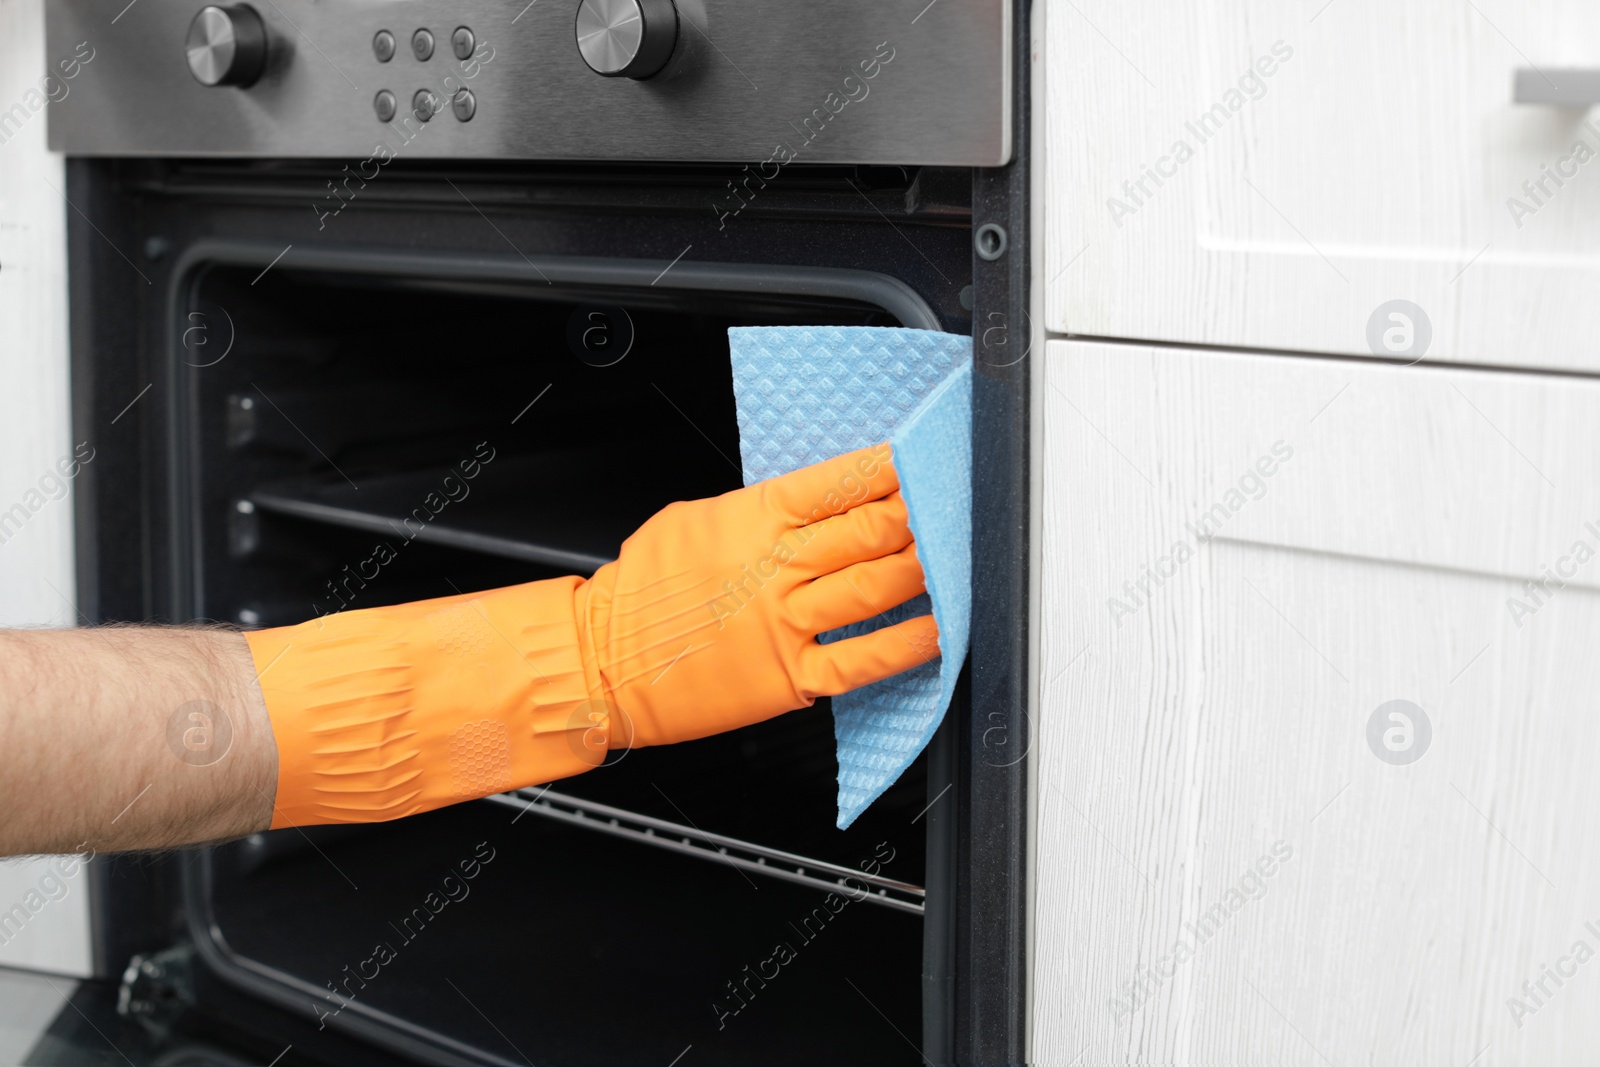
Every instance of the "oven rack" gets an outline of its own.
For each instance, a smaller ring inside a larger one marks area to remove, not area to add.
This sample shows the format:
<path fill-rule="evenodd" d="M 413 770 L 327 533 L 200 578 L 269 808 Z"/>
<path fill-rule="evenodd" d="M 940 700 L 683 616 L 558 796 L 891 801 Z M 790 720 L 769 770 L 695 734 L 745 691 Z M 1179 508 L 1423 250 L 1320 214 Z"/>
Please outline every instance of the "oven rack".
<path fill-rule="evenodd" d="M 428 525 L 406 525 L 407 513 L 395 508 L 358 507 L 342 503 L 331 503 L 310 494 L 289 489 L 261 488 L 235 502 L 236 511 L 243 517 L 262 512 L 343 528 L 368 532 L 407 543 L 412 540 L 497 557 L 561 568 L 588 575 L 613 558 L 583 539 L 556 531 L 534 540 L 478 530 L 446 520 L 431 520 Z"/>
<path fill-rule="evenodd" d="M 394 548 L 415 541 L 587 575 L 613 559 L 622 541 L 649 517 L 672 500 L 714 495 L 729 488 L 723 471 L 707 477 L 663 449 L 649 458 L 633 453 L 567 450 L 517 456 L 489 452 L 490 462 L 468 461 L 471 479 L 454 467 L 430 466 L 399 472 L 306 477 L 259 484 L 235 499 L 232 529 L 235 554 L 244 554 L 260 542 L 260 513 L 377 534 Z"/>
<path fill-rule="evenodd" d="M 742 870 L 799 884 L 916 915 L 924 915 L 926 891 L 923 887 L 808 857 L 565 794 L 543 787 L 495 795 L 485 799 L 519 809 L 517 819 L 530 812 L 541 816 L 707 860 L 725 863 Z"/>

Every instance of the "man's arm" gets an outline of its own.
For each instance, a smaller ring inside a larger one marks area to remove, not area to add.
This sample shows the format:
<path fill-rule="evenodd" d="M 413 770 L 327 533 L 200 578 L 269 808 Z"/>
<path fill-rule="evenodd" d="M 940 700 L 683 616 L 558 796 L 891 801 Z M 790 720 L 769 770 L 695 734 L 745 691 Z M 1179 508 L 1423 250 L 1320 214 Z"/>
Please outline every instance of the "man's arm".
<path fill-rule="evenodd" d="M 932 661 L 939 653 L 937 624 L 928 614 L 825 645 L 815 635 L 870 619 L 924 591 L 925 584 L 888 445 L 878 445 L 717 497 L 671 505 L 647 522 L 589 580 L 574 576 L 391 606 L 347 611 L 246 635 L 205 629 L 116 627 L 68 631 L 0 631 L 0 855 L 172 847 L 222 839 L 271 828 L 387 820 L 588 771 L 614 749 L 677 743 L 756 723 Z"/>
<path fill-rule="evenodd" d="M 66 631 L 0 631 L 0 833 L 0 855 L 160 848 L 235 837 L 267 828 L 271 821 L 278 760 L 268 717 L 244 636 L 223 630 L 138 627 L 105 627 Z"/>

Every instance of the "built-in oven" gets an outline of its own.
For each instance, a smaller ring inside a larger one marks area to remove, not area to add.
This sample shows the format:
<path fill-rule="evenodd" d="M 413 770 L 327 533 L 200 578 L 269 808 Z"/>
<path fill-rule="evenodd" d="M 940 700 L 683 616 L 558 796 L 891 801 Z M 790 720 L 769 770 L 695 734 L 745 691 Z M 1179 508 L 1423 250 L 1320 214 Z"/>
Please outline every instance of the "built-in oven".
<path fill-rule="evenodd" d="M 742 483 L 726 329 L 738 325 L 899 325 L 975 335 L 974 648 L 957 700 L 927 753 L 846 832 L 834 829 L 835 743 L 828 704 L 691 744 L 617 754 L 589 774 L 388 824 L 279 830 L 199 850 L 94 861 L 95 968 L 121 980 L 123 1011 L 178 1042 L 218 1035 L 285 1063 L 641 1064 L 1012 1062 L 1023 1059 L 1027 742 L 1027 341 L 1026 97 L 1011 66 L 1027 13 L 1006 3 L 730 3 L 696 0 L 536 0 L 529 4 L 290 0 L 205 7 L 157 0 L 54 0 L 48 17 L 50 50 L 91 48 L 51 118 L 51 146 L 67 153 L 74 421 L 99 452 L 77 495 L 79 603 L 87 619 L 273 626 L 328 613 L 594 570 L 658 507 Z"/>

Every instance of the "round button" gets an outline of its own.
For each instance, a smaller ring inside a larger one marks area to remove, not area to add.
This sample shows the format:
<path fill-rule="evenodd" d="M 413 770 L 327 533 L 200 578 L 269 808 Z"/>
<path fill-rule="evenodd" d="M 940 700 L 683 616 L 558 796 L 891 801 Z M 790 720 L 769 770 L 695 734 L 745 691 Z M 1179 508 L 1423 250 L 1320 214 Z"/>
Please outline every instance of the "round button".
<path fill-rule="evenodd" d="M 419 121 L 427 122 L 443 108 L 442 103 L 436 93 L 428 89 L 417 90 L 412 103 L 413 113 Z"/>
<path fill-rule="evenodd" d="M 397 109 L 397 102 L 393 93 L 388 90 L 382 90 L 374 97 L 374 107 L 375 113 L 380 122 L 387 123 L 394 119 Z"/>
<path fill-rule="evenodd" d="M 678 17 L 672 0 L 581 0 L 575 20 L 576 41 L 581 56 L 592 70 L 606 77 L 648 78 L 660 71 L 671 57 L 677 39 Z"/>
<path fill-rule="evenodd" d="M 412 50 L 416 59 L 420 61 L 428 61 L 433 54 L 435 45 L 434 38 L 430 31 L 426 29 L 418 29 L 414 34 L 412 40 Z"/>
<path fill-rule="evenodd" d="M 452 107 L 455 117 L 462 122 L 470 121 L 474 116 L 476 108 L 475 96 L 470 90 L 463 88 L 456 92 L 452 101 Z"/>
<path fill-rule="evenodd" d="M 461 25 L 453 32 L 451 40 L 453 53 L 458 60 L 465 60 L 472 57 L 475 47 L 475 36 L 470 28 Z"/>
<path fill-rule="evenodd" d="M 396 42 L 392 33 L 386 29 L 380 31 L 374 36 L 372 44 L 375 56 L 380 63 L 390 62 L 396 51 Z"/>
<path fill-rule="evenodd" d="M 186 39 L 186 54 L 189 67 L 195 79 L 205 86 L 231 85 L 245 87 L 255 82 L 264 70 L 267 57 L 267 38 L 264 23 L 253 9 L 243 4 L 205 6 L 191 22 Z"/>

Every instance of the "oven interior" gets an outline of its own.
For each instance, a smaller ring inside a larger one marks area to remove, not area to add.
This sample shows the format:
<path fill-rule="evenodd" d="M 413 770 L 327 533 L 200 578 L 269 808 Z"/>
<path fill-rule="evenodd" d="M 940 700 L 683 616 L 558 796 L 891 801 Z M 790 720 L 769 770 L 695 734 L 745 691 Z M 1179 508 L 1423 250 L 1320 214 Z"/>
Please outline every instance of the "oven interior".
<path fill-rule="evenodd" d="M 592 570 L 642 521 L 667 502 L 724 492 L 741 484 L 726 328 L 737 324 L 898 325 L 895 317 L 866 301 L 811 296 L 312 269 L 217 262 L 191 272 L 180 309 L 178 465 L 199 616 L 249 627 Z M 207 851 L 191 867 L 189 907 L 229 968 L 290 1009 L 314 1013 L 323 1025 L 372 1020 L 423 1060 L 432 1054 L 486 1062 L 666 1064 L 693 1046 L 692 1063 L 917 1063 L 922 1057 L 924 916 L 915 908 L 850 895 L 835 913 L 824 888 L 733 863 L 717 848 L 690 851 L 607 830 L 608 818 L 547 811 L 530 791 L 516 805 L 484 800 L 387 825 L 274 831 Z M 865 867 L 916 887 L 926 886 L 928 771 L 922 759 L 847 832 L 834 829 L 836 761 L 827 701 L 762 725 L 666 749 L 641 749 L 553 787 L 564 797 L 793 854 L 790 868 Z"/>

